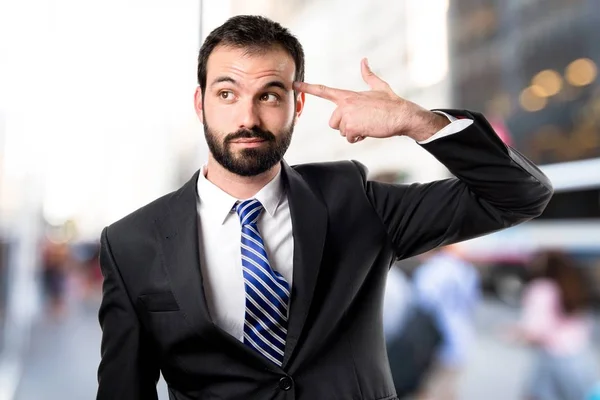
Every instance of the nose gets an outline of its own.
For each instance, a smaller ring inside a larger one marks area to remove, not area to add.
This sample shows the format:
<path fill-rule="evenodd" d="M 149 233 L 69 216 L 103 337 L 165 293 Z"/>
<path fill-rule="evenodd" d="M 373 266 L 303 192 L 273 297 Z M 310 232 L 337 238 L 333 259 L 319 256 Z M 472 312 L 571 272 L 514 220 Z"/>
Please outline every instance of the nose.
<path fill-rule="evenodd" d="M 250 129 L 260 125 L 260 119 L 257 108 L 254 102 L 250 100 L 248 101 L 239 101 L 238 120 L 238 129 Z"/>

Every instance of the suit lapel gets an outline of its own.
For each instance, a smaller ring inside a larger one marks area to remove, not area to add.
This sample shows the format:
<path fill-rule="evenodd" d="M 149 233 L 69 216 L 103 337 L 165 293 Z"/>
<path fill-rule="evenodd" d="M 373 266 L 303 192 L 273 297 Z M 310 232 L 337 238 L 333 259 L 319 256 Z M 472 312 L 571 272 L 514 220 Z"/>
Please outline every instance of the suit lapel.
<path fill-rule="evenodd" d="M 327 228 L 327 211 L 324 205 L 300 174 L 283 162 L 283 169 L 293 228 L 294 251 L 293 262 L 293 282 L 285 351 L 283 363 L 284 370 L 295 350 L 302 331 L 311 304 L 321 262 Z"/>
<path fill-rule="evenodd" d="M 199 251 L 196 192 L 196 184 L 199 174 L 199 170 L 181 189 L 173 194 L 167 203 L 168 211 L 164 219 L 157 221 L 160 242 L 163 250 L 164 264 L 170 280 L 173 293 L 185 317 L 192 327 L 199 327 L 201 332 L 210 327 L 211 321 L 205 295 L 199 259 Z"/>
<path fill-rule="evenodd" d="M 211 319 L 206 298 L 200 262 L 197 204 L 197 181 L 199 174 L 199 170 L 181 189 L 173 194 L 167 203 L 168 211 L 163 219 L 156 220 L 158 234 L 164 257 L 163 261 L 171 284 L 172 291 L 189 326 L 205 339 L 214 340 L 217 346 L 225 346 L 235 349 L 245 358 L 258 364 L 262 367 L 277 372 L 282 372 L 274 364 L 217 326 Z"/>

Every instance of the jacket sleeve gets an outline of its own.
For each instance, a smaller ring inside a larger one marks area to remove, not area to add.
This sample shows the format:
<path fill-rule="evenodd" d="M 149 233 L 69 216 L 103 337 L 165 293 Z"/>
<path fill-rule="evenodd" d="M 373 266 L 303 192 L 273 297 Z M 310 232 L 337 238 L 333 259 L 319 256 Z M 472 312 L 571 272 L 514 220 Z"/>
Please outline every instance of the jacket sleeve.
<path fill-rule="evenodd" d="M 399 259 L 406 258 L 428 251 L 436 247 L 466 240 L 507 228 L 539 216 L 545 208 L 553 193 L 552 185 L 546 176 L 530 161 L 514 149 L 505 145 L 482 115 L 468 111 L 442 110 L 449 114 L 473 119 L 474 123 L 461 131 L 432 141 L 421 146 L 447 167 L 455 177 L 423 184 L 400 185 L 366 181 L 366 195 L 385 225 Z"/>
<path fill-rule="evenodd" d="M 100 264 L 104 279 L 102 300 L 99 312 L 99 321 L 102 329 L 101 360 L 98 371 L 98 385 L 97 400 L 158 400 L 156 386 L 159 376 L 159 367 L 148 339 L 143 331 L 111 250 L 108 235 L 108 227 L 102 231 L 101 240 Z"/>

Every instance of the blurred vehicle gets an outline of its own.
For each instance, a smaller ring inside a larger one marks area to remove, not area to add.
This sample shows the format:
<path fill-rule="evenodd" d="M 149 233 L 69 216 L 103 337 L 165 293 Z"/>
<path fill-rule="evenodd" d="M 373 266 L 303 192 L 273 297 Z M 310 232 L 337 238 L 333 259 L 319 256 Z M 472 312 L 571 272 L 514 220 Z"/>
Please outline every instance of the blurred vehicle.
<path fill-rule="evenodd" d="M 511 305 L 518 305 L 523 288 L 531 277 L 530 262 L 536 251 L 551 249 L 560 249 L 576 259 L 584 266 L 586 275 L 592 283 L 596 305 L 600 304 L 600 158 L 586 160 L 545 165 L 541 167 L 554 185 L 555 193 L 543 214 L 536 219 L 504 231 L 468 241 L 464 243 L 464 253 L 467 259 L 476 265 L 481 273 L 482 284 L 487 289 L 491 289 L 503 301 Z"/>

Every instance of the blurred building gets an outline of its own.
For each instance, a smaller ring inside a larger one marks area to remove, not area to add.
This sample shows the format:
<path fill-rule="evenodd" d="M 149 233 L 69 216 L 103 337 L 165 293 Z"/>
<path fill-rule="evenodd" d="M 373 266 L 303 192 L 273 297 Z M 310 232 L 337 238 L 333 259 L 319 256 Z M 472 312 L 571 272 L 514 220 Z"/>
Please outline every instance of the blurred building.
<path fill-rule="evenodd" d="M 403 1 L 359 0 L 349 7 L 347 2 L 340 0 L 295 0 L 289 1 L 265 0 L 249 2 L 241 0 L 231 0 L 226 7 L 219 1 L 219 9 L 229 8 L 211 22 L 211 28 L 223 22 L 227 16 L 241 14 L 261 14 L 274 19 L 290 29 L 302 43 L 306 56 L 306 81 L 358 91 L 369 90 L 360 75 L 360 59 L 367 56 L 372 69 L 391 85 L 396 93 L 429 108 L 441 108 L 450 106 L 446 30 L 447 0 L 407 0 Z M 364 162 L 373 174 L 397 173 L 399 179 L 427 181 L 446 175 L 445 167 L 412 141 L 405 138 L 386 140 L 367 140 L 357 145 L 350 145 L 327 125 L 335 104 L 308 95 L 305 110 L 296 128 L 294 139 L 285 159 L 290 163 L 353 159 Z M 204 1 L 204 11 L 210 13 L 217 2 Z M 210 28 L 206 26 L 205 35 Z"/>
<path fill-rule="evenodd" d="M 539 164 L 544 164 L 600 157 L 600 81 L 596 78 L 600 58 L 600 0 L 530 0 L 524 1 L 488 0 L 451 0 L 449 12 L 449 46 L 452 89 L 452 103 L 458 106 L 485 112 L 499 131 L 521 151 Z"/>
<path fill-rule="evenodd" d="M 141 0 L 102 2 L 76 2 L 69 0 L 26 0 L 15 2 L 0 2 L 0 71 L 0 111 L 7 110 L 5 174 L 21 179 L 23 175 L 32 175 L 41 180 L 44 219 L 57 225 L 71 219 L 76 221 L 80 235 L 87 239 L 96 238 L 103 227 L 177 187 L 177 151 L 187 147 L 188 137 L 202 133 L 193 108 L 199 19 L 199 2 L 150 2 Z M 0 194 L 0 201 L 7 204 L 12 198 L 6 191 Z"/>
<path fill-rule="evenodd" d="M 45 223 L 57 226 L 73 220 L 78 228 L 78 239 L 95 240 L 103 227 L 176 187 L 177 149 L 187 147 L 187 138 L 202 131 L 193 109 L 199 18 L 198 2 L 150 2 L 141 0 L 98 2 L 80 2 L 68 0 L 25 0 L 21 1 L 0 1 L 0 399 L 11 399 L 17 384 L 33 321 L 43 316 L 43 300 L 40 289 L 40 245 L 44 236 Z"/>
<path fill-rule="evenodd" d="M 540 165 L 553 183 L 555 193 L 544 213 L 535 220 L 514 228 L 468 242 L 469 256 L 487 271 L 484 275 L 501 297 L 512 303 L 518 301 L 523 283 L 529 276 L 529 258 L 536 250 L 560 248 L 576 258 L 585 266 L 600 302 L 600 170 L 600 80 L 597 75 L 600 62 L 600 0 L 451 0 L 448 13 L 449 58 L 452 102 L 455 106 L 481 111 L 486 115 L 503 139 Z"/>

